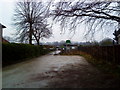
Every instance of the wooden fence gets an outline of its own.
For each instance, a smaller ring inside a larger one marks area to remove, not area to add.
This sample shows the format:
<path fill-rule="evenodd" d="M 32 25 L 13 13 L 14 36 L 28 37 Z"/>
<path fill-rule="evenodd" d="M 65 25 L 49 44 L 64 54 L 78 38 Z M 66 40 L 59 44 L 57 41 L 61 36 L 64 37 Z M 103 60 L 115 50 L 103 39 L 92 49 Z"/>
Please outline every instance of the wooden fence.
<path fill-rule="evenodd" d="M 102 59 L 107 61 L 110 62 L 117 64 L 120 64 L 120 45 L 115 45 L 117 46 L 79 46 L 78 49 L 79 50 L 87 53 L 91 55 L 97 59 Z"/>

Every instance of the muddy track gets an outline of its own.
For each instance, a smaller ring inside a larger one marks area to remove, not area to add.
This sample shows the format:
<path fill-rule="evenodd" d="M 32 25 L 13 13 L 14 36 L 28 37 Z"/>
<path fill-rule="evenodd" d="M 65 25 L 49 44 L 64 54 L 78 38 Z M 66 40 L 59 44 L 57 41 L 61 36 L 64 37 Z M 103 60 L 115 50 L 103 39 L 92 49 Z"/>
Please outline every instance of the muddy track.
<path fill-rule="evenodd" d="M 3 68 L 3 88 L 92 88 L 104 88 L 119 87 L 120 81 L 120 79 L 115 77 L 108 74 L 105 74 L 101 72 L 86 61 L 83 57 L 79 56 L 65 56 L 55 55 L 49 54 L 51 55 L 47 55 L 40 57 L 32 59 L 29 61 L 24 62 L 9 66 L 5 68 Z"/>

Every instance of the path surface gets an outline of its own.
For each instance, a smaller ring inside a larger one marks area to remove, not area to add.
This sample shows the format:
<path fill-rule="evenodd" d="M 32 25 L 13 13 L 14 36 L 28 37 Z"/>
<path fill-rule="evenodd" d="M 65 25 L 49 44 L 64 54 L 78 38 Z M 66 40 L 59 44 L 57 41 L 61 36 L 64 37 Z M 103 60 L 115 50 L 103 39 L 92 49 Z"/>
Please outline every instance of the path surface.
<path fill-rule="evenodd" d="M 105 79 L 101 76 L 101 72 L 99 71 L 87 62 L 83 57 L 77 56 L 63 56 L 50 54 L 48 55 L 47 55 L 29 60 L 24 62 L 3 68 L 3 88 L 32 88 L 55 87 L 77 87 L 81 88 L 86 87 L 104 87 L 106 83 L 105 84 L 103 79 Z M 109 80 L 109 79 L 110 78 L 106 79 Z M 109 83 L 106 84 L 109 85 Z"/>

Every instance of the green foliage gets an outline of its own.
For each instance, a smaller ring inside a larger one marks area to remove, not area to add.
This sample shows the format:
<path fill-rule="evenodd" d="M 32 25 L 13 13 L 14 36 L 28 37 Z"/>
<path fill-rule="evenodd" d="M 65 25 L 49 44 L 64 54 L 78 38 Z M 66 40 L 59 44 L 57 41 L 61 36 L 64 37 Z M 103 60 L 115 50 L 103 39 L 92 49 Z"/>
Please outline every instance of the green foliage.
<path fill-rule="evenodd" d="M 95 41 L 94 40 L 91 44 L 94 46 L 99 46 L 99 42 Z"/>
<path fill-rule="evenodd" d="M 3 66 L 4 66 L 15 63 L 25 60 L 25 59 L 34 57 L 46 54 L 48 51 L 49 50 L 43 50 L 43 46 L 37 46 L 28 44 L 24 44 L 10 43 L 3 43 L 2 46 L 2 62 Z"/>
<path fill-rule="evenodd" d="M 113 40 L 109 38 L 105 38 L 107 39 L 103 39 L 100 43 L 101 46 L 106 46 L 113 45 Z"/>

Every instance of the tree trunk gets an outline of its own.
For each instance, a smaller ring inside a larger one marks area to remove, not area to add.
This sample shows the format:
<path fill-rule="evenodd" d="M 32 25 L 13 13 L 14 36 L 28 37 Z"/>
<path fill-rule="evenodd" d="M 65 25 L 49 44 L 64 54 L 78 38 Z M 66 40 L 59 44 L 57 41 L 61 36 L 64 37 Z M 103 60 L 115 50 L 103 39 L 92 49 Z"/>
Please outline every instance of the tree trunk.
<path fill-rule="evenodd" d="M 29 35 L 29 44 L 32 44 L 32 24 L 30 22 L 30 26 Z"/>
<path fill-rule="evenodd" d="M 35 40 L 37 41 L 37 45 L 40 45 L 39 40 Z"/>

